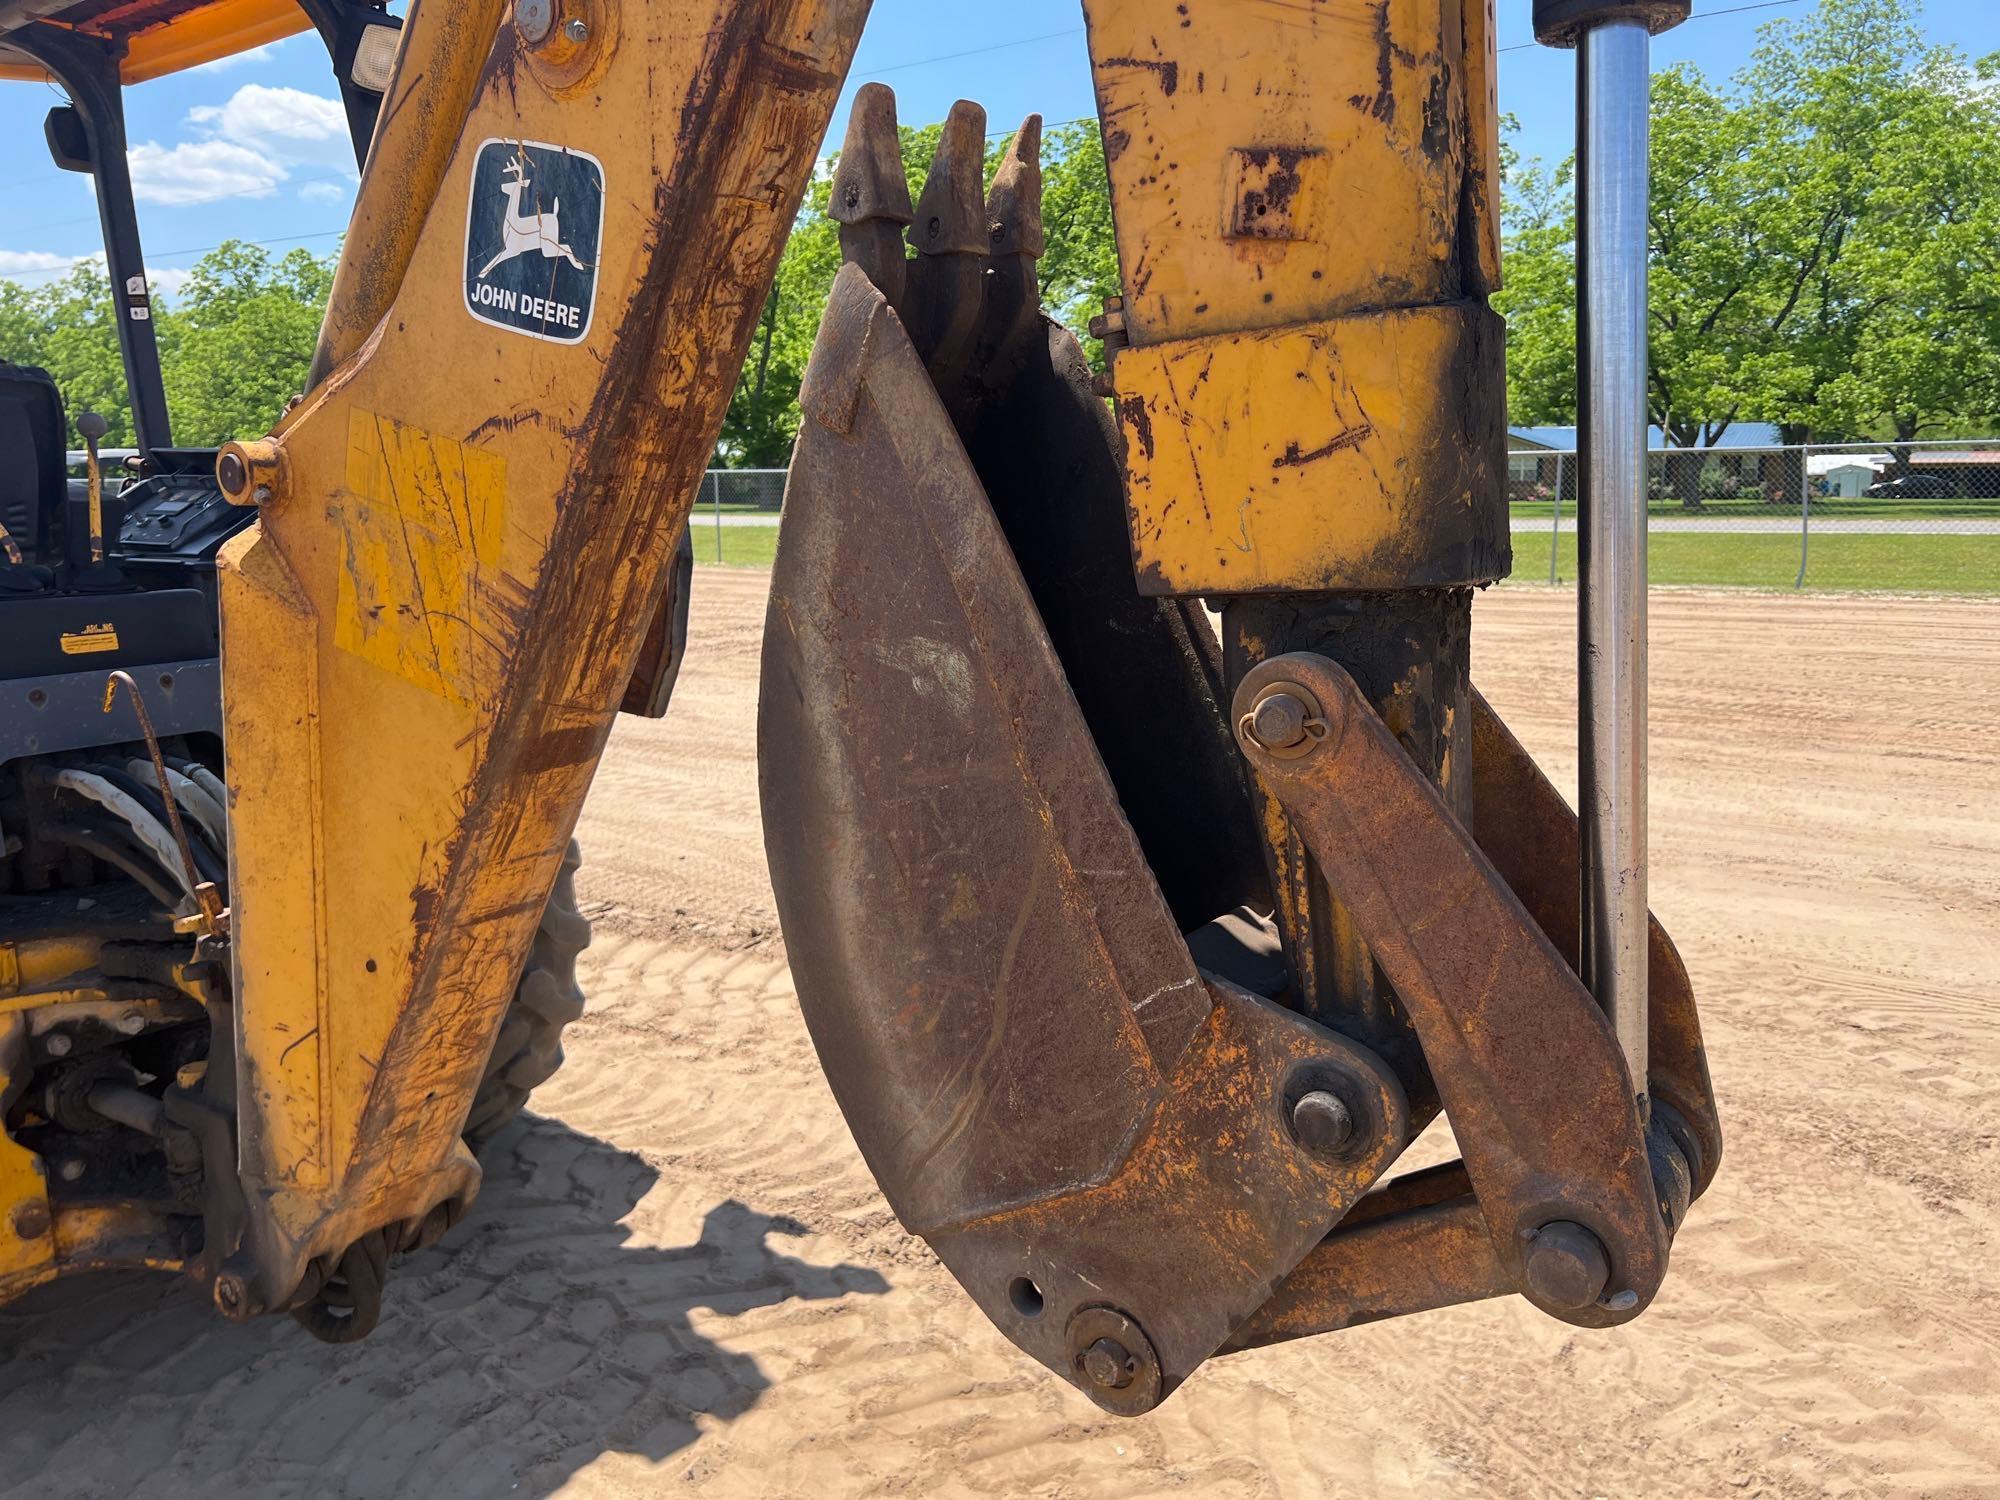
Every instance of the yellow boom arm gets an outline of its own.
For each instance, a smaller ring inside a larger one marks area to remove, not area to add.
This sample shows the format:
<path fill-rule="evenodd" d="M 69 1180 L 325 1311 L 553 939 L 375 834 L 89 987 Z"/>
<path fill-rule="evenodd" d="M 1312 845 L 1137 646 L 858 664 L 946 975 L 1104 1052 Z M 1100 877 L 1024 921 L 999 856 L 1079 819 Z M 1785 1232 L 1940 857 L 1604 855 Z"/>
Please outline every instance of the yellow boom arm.
<path fill-rule="evenodd" d="M 370 239 L 350 246 L 328 328 L 367 331 L 268 440 L 225 449 L 219 470 L 231 499 L 261 507 L 261 524 L 231 544 L 221 577 L 240 1133 L 247 1227 L 216 1286 L 218 1304 L 237 1317 L 284 1304 L 316 1259 L 474 1192 L 479 1171 L 457 1136 L 508 992 L 611 724 L 859 32 L 867 0 L 587 0 L 540 8 L 482 0 L 413 14 L 356 219 Z M 421 130 L 396 134 L 410 110 L 427 111 Z M 440 117 L 439 100 L 466 100 L 460 116 Z"/>

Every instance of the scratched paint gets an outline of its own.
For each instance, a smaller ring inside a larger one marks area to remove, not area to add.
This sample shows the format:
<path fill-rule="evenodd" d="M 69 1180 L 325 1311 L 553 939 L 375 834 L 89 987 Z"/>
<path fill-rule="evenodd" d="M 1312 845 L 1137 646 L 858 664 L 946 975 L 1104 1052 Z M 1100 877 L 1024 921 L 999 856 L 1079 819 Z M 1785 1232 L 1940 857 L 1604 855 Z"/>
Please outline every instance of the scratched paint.
<path fill-rule="evenodd" d="M 1453 304 L 1124 349 L 1115 360 L 1116 410 L 1125 433 L 1129 512 L 1142 592 L 1167 594 L 1239 593 L 1337 588 L 1364 589 L 1486 582 L 1506 572 L 1507 544 L 1497 466 L 1503 461 L 1499 320 L 1475 302 Z"/>
<path fill-rule="evenodd" d="M 461 706 L 472 706 L 498 677 L 501 649 L 511 632 L 504 617 L 488 605 L 482 594 L 482 574 L 499 566 L 506 509 L 506 462 L 492 453 L 357 407 L 350 410 L 344 496 L 336 516 L 346 539 L 336 609 L 335 646 Z"/>

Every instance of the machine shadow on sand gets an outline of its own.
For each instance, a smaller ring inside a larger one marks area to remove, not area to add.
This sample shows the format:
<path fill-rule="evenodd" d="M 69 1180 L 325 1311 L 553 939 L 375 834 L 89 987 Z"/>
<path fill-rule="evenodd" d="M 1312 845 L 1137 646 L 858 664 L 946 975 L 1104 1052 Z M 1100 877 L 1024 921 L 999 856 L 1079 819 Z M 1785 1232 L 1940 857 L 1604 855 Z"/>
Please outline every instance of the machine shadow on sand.
<path fill-rule="evenodd" d="M 437 1248 L 406 1258 L 393 1270 L 382 1327 L 361 1345 L 320 1346 L 285 1317 L 231 1326 L 181 1284 L 142 1277 L 85 1277 L 41 1289 L 0 1312 L 0 1468 L 29 1490 L 57 1474 L 66 1493 L 214 1493 L 384 1494 L 429 1489 L 460 1495 L 547 1495 L 607 1450 L 663 1461 L 695 1440 L 702 1428 L 735 1420 L 781 1378 L 694 1326 L 697 1308 L 726 1319 L 785 1303 L 886 1293 L 890 1283 L 875 1269 L 847 1263 L 819 1265 L 772 1248 L 771 1236 L 807 1236 L 807 1225 L 727 1199 L 710 1207 L 692 1244 L 638 1246 L 626 1221 L 662 1175 L 637 1156 L 550 1119 L 528 1115 L 497 1137 L 486 1152 L 486 1181 L 474 1210 Z"/>

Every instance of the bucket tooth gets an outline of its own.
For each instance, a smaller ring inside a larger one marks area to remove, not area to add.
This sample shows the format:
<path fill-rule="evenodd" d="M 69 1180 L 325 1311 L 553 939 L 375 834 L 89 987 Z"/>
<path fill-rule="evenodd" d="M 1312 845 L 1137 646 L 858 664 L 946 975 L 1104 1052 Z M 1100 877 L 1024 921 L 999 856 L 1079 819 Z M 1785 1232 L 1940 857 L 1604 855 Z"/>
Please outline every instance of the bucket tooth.
<path fill-rule="evenodd" d="M 908 234 L 918 257 L 910 272 L 909 297 L 903 310 L 913 343 L 949 405 L 975 353 L 982 322 L 986 257 L 991 237 L 984 198 L 985 111 L 980 105 L 960 99 L 950 110 Z"/>
<path fill-rule="evenodd" d="M 1018 256 L 1037 261 L 1046 249 L 1042 211 L 1043 182 L 1041 160 L 1042 117 L 1031 113 L 1017 130 L 997 169 L 985 202 L 991 237 L 990 253 L 997 258 Z"/>
<path fill-rule="evenodd" d="M 989 385 L 1005 381 L 1024 352 L 1024 343 L 1038 336 L 1040 328 L 1040 285 L 1036 266 L 1046 247 L 1042 216 L 1041 115 L 1031 113 L 1016 132 L 997 169 L 985 203 L 991 242 L 985 297 L 987 329 L 981 359 L 981 379 Z"/>
<path fill-rule="evenodd" d="M 859 265 L 894 307 L 902 305 L 908 269 L 903 236 L 913 217 L 898 130 L 893 90 L 879 83 L 868 83 L 857 92 L 831 187 L 828 215 L 838 223 L 843 260 Z"/>

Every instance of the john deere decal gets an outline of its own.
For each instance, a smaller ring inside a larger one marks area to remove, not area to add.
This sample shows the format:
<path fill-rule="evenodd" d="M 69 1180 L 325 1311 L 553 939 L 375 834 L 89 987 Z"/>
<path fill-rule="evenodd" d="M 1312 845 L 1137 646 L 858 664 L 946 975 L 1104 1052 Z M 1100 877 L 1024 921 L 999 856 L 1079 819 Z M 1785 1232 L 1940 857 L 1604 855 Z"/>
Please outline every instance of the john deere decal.
<path fill-rule="evenodd" d="M 465 294 L 468 311 L 481 322 L 533 337 L 570 345 L 582 341 L 593 315 L 604 198 L 602 163 L 587 153 L 541 142 L 488 140 L 478 150 L 472 175 L 466 242 Z"/>

